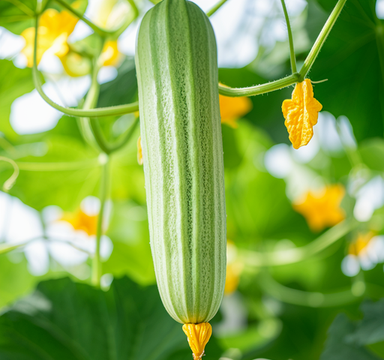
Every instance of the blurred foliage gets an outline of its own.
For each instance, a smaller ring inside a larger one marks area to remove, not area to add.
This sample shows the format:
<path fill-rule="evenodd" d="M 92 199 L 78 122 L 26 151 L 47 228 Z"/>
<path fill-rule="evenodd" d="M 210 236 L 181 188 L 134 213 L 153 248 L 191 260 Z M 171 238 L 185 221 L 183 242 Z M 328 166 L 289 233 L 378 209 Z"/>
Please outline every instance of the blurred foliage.
<path fill-rule="evenodd" d="M 24 358 L 40 360 L 44 358 L 63 359 L 163 359 L 187 359 L 189 354 L 188 345 L 183 333 L 179 331 L 181 326 L 170 318 L 161 304 L 156 286 L 142 288 L 126 278 L 114 281 L 109 290 L 105 292 L 84 284 L 77 284 L 66 278 L 62 279 L 41 282 L 34 293 L 27 298 L 15 303 L 13 307 L 0 317 L 0 356 L 5 359 L 19 359 Z M 220 353 L 220 349 L 213 340 L 209 346 L 210 352 L 206 359 L 215 359 Z"/>
<path fill-rule="evenodd" d="M 315 96 L 323 105 L 323 117 L 315 127 L 314 148 L 318 147 L 311 158 L 311 145 L 295 153 L 290 146 L 281 109 L 282 100 L 290 98 L 293 87 L 251 98 L 252 110 L 236 121 L 238 128 L 222 125 L 224 151 L 228 239 L 234 244 L 238 286 L 234 293 L 225 297 L 220 313 L 213 321 L 214 335 L 207 347 L 205 359 L 252 360 L 256 358 L 279 360 L 365 360 L 384 359 L 383 298 L 383 259 L 369 267 L 364 265 L 364 251 L 353 256 L 359 269 L 348 277 L 342 267 L 349 255 L 349 246 L 360 234 L 370 231 L 379 236 L 384 235 L 384 193 L 375 188 L 373 196 L 362 191 L 373 178 L 383 179 L 384 165 L 384 93 L 383 66 L 384 22 L 376 17 L 374 0 L 348 0 L 309 74 L 311 80 L 328 80 L 314 85 Z M 105 230 L 113 245 L 112 253 L 102 262 L 103 279 L 114 279 L 111 285 L 106 280 L 102 290 L 89 286 L 90 274 L 78 276 L 80 267 L 62 264 L 49 253 L 49 270 L 44 276 L 34 275 L 22 248 L 0 255 L 0 358 L 9 360 L 66 359 L 190 359 L 191 355 L 181 327 L 168 316 L 163 308 L 155 286 L 155 276 L 150 253 L 143 170 L 136 160 L 138 127 L 128 144 L 111 156 L 109 180 L 110 218 Z M 99 195 L 100 179 L 103 157 L 83 139 L 77 118 L 63 116 L 52 130 L 28 135 L 18 135 L 11 126 L 10 117 L 13 101 L 34 89 L 30 69 L 17 68 L 11 59 L 0 60 L 0 155 L 15 160 L 21 172 L 9 194 L 40 213 L 46 231 L 52 224 L 43 217 L 48 206 L 55 205 L 63 211 L 76 213 L 86 197 Z M 289 254 L 291 250 L 305 249 L 328 232 L 313 232 L 303 216 L 292 208 L 297 195 L 313 185 L 318 187 L 341 183 L 347 191 L 341 204 L 348 220 L 354 220 L 358 203 L 369 197 L 378 203 L 368 220 L 355 221 L 346 234 L 312 256 L 304 256 L 302 261 L 263 267 L 247 260 L 246 254 Z M 278 79 L 290 73 L 288 41 L 277 41 L 272 48 L 264 45 L 260 42 L 257 57 L 243 68 L 223 68 L 219 70 L 220 83 L 234 87 L 245 87 Z M 310 0 L 305 10 L 292 22 L 298 66 L 303 62 L 336 1 L 332 0 Z M 125 104 L 137 100 L 136 72 L 133 57 L 126 57 L 117 69 L 117 78 L 101 85 L 97 107 Z M 36 0 L 23 1 L 24 11 L 15 1 L 0 1 L 0 25 L 17 35 L 32 25 Z M 134 121 L 133 115 L 97 119 L 104 135 L 110 141 L 121 139 Z M 93 55 L 100 46 L 100 39 L 94 34 L 73 44 L 73 51 Z M 9 163 L 0 162 L 0 185 L 13 173 Z M 272 172 L 267 159 L 277 151 L 283 157 Z M 347 116 L 352 126 L 352 132 L 347 140 L 342 116 Z M 41 1 L 41 8 L 51 7 L 62 10 L 54 1 Z M 0 243 L 12 243 L 5 233 L 0 233 Z M 81 0 L 79 11 L 83 13 L 89 3 Z M 330 298 L 340 302 L 327 307 Z M 91 262 L 89 258 L 82 264 L 87 269 Z M 45 233 L 47 244 L 54 241 Z M 289 164 L 291 172 L 283 171 Z"/>

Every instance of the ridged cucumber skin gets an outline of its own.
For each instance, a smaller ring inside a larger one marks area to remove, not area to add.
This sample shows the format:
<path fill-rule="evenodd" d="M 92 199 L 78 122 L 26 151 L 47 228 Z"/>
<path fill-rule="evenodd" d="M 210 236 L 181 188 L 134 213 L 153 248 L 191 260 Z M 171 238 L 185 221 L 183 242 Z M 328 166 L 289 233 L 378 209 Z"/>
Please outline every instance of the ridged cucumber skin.
<path fill-rule="evenodd" d="M 200 323 L 209 321 L 217 312 L 223 297 L 226 269 L 226 223 L 223 152 L 218 89 L 217 53 L 215 36 L 208 17 L 196 4 L 184 0 L 164 0 L 148 11 L 141 22 L 136 47 L 136 63 L 138 82 L 141 131 L 151 248 L 159 291 L 164 305 L 169 314 L 179 323 Z"/>

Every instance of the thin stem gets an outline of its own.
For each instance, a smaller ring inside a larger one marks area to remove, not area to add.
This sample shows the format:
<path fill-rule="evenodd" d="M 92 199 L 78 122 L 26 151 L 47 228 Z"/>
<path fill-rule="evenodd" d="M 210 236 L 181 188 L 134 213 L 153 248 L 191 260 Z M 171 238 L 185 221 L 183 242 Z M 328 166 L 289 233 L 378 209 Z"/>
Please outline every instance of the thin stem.
<path fill-rule="evenodd" d="M 0 255 L 5 254 L 14 250 L 25 246 L 34 241 L 44 239 L 50 241 L 62 243 L 67 244 L 78 250 L 87 254 L 91 257 L 91 253 L 88 251 L 75 244 L 75 239 L 72 241 L 58 239 L 50 238 L 46 236 L 38 236 L 18 244 L 13 245 L 5 244 L 0 244 Z"/>
<path fill-rule="evenodd" d="M 332 12 L 328 18 L 326 22 L 316 40 L 310 52 L 305 60 L 303 65 L 299 73 L 300 73 L 302 80 L 307 75 L 318 55 L 329 34 L 331 30 L 342 10 L 347 0 L 338 0 L 338 1 Z"/>
<path fill-rule="evenodd" d="M 139 123 L 139 117 L 135 118 L 134 122 L 121 139 L 121 140 L 116 141 L 116 143 L 111 145 L 110 149 L 111 153 L 119 150 L 126 145 L 131 138 L 135 131 Z"/>
<path fill-rule="evenodd" d="M 102 273 L 102 268 L 100 252 L 101 239 L 103 230 L 103 222 L 104 218 L 105 204 L 107 197 L 108 193 L 109 163 L 109 158 L 107 157 L 104 165 L 103 165 L 101 178 L 100 189 L 100 200 L 101 204 L 98 219 L 97 225 L 96 242 L 96 248 L 92 266 L 92 284 L 97 287 L 100 287 L 100 281 Z"/>
<path fill-rule="evenodd" d="M 277 80 L 271 82 L 250 87 L 242 88 L 232 88 L 223 86 L 219 84 L 219 92 L 221 95 L 233 97 L 249 96 L 253 96 L 262 94 L 270 92 L 284 88 L 293 85 L 299 81 L 299 76 L 298 72 L 288 76 L 281 79 Z"/>
<path fill-rule="evenodd" d="M 56 103 L 49 98 L 44 92 L 41 85 L 37 68 L 37 58 L 36 54 L 38 39 L 37 33 L 38 25 L 38 16 L 36 16 L 35 29 L 34 54 L 34 59 L 32 73 L 33 71 L 33 79 L 36 89 L 42 98 L 50 105 L 57 110 L 65 114 L 70 116 L 81 117 L 97 117 L 114 116 L 118 116 L 134 112 L 139 110 L 138 102 L 136 102 L 129 104 L 117 106 L 94 109 L 85 110 L 79 109 L 75 109 L 64 107 Z"/>
<path fill-rule="evenodd" d="M 105 147 L 104 139 L 98 136 L 100 135 L 94 131 L 91 120 L 87 117 L 81 117 L 80 120 L 80 130 L 84 138 L 87 143 L 98 151 L 106 152 Z M 93 108 L 96 104 L 98 99 L 100 86 L 97 79 L 99 68 L 95 62 L 92 68 L 92 74 L 91 85 L 86 97 L 85 101 L 82 108 L 88 110 Z"/>
<path fill-rule="evenodd" d="M 296 305 L 312 307 L 316 308 L 321 307 L 334 307 L 354 302 L 364 295 L 364 291 L 360 293 L 356 293 L 352 287 L 348 289 L 332 293 L 310 292 L 289 288 L 277 282 L 268 273 L 261 277 L 260 285 L 265 292 L 278 299 L 284 302 Z"/>
<path fill-rule="evenodd" d="M 297 72 L 296 63 L 296 59 L 295 55 L 293 39 L 291 27 L 289 18 L 288 13 L 285 2 L 284 0 L 281 0 L 281 2 L 287 26 L 289 43 L 290 51 L 290 58 L 292 73 L 296 73 Z"/>
<path fill-rule="evenodd" d="M 15 161 L 11 159 L 1 156 L 0 157 L 0 161 L 3 161 L 8 163 L 12 165 L 13 169 L 13 173 L 12 174 L 4 183 L 3 187 L 3 191 L 8 192 L 13 186 L 16 180 L 19 175 L 19 168 Z"/>
<path fill-rule="evenodd" d="M 36 171 L 41 172 L 72 171 L 82 169 L 92 168 L 96 167 L 100 165 L 97 157 L 89 160 L 82 161 L 66 162 L 16 162 L 17 166 L 19 167 L 20 171 Z"/>
<path fill-rule="evenodd" d="M 128 0 L 128 1 L 132 8 L 133 12 L 133 16 L 131 17 L 127 17 L 127 18 L 121 26 L 116 30 L 115 30 L 111 36 L 113 38 L 118 38 L 126 29 L 139 15 L 139 11 L 134 1 L 132 0 Z"/>
<path fill-rule="evenodd" d="M 104 136 L 101 128 L 99 123 L 95 119 L 81 118 L 82 132 L 87 141 L 92 145 L 97 144 L 98 148 L 103 152 L 108 155 L 122 148 L 131 137 L 134 131 L 137 121 L 135 121 L 134 125 L 130 128 L 125 136 L 121 140 L 114 143 L 110 143 Z M 92 73 L 92 79 L 91 86 L 84 104 L 84 108 L 88 109 L 92 107 L 96 104 L 98 98 L 99 92 L 100 87 L 97 80 L 97 75 L 99 69 L 95 63 Z"/>
<path fill-rule="evenodd" d="M 358 222 L 354 220 L 346 220 L 333 227 L 311 242 L 307 245 L 299 248 L 288 249 L 283 251 L 261 253 L 248 250 L 243 250 L 241 253 L 243 262 L 249 266 L 256 267 L 278 266 L 296 263 L 306 260 L 324 250 L 336 242 L 348 233 L 358 225 Z"/>
<path fill-rule="evenodd" d="M 207 16 L 209 17 L 213 15 L 224 3 L 226 3 L 227 0 L 221 0 L 216 4 L 215 4 L 211 9 L 206 12 Z"/>

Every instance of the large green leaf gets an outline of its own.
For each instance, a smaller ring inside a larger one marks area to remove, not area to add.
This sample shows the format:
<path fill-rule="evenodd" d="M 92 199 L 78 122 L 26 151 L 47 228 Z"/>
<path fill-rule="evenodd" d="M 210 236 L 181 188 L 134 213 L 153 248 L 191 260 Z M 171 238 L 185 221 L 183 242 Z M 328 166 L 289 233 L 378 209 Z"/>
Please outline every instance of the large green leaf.
<path fill-rule="evenodd" d="M 100 96 L 98 102 L 98 107 L 111 106 L 125 104 L 133 100 L 137 93 L 137 85 L 135 65 L 133 58 L 127 58 L 118 69 L 118 76 L 113 80 L 109 82 L 102 84 L 100 88 Z"/>
<path fill-rule="evenodd" d="M 335 116 L 346 115 L 352 123 L 355 136 L 359 141 L 371 137 L 383 136 L 384 130 L 384 21 L 378 19 L 375 10 L 375 0 L 349 0 L 332 30 L 315 63 L 309 76 L 313 80 L 329 79 L 328 81 L 315 86 L 315 97 L 323 104 L 323 109 L 330 112 Z M 312 22 L 313 16 L 308 16 L 308 26 L 313 39 L 319 31 L 319 22 Z M 335 4 L 335 0 L 317 0 L 329 13 Z M 319 7 L 312 9 L 320 18 Z M 317 7 L 313 3 L 311 7 Z"/>
<path fill-rule="evenodd" d="M 359 322 L 352 322 L 345 314 L 339 314 L 334 321 L 331 326 L 328 333 L 328 338 L 326 342 L 325 347 L 320 360 L 376 360 L 384 358 L 384 353 L 381 348 L 375 349 L 376 354 L 363 345 L 377 343 L 384 340 L 384 329 L 382 320 L 384 315 L 384 301 L 382 300 L 375 303 L 371 302 L 365 302 L 362 306 L 362 310 L 364 314 L 363 320 Z"/>
<path fill-rule="evenodd" d="M 21 1 L 0 1 L 0 26 L 2 26 L 14 33 L 19 34 L 25 29 L 29 27 L 33 26 L 33 15 L 36 9 L 37 1 L 35 0 L 25 0 Z"/>
<path fill-rule="evenodd" d="M 20 159 L 18 162 L 20 169 L 20 174 L 14 186 L 11 191 L 12 195 L 16 196 L 20 199 L 27 205 L 39 210 L 49 205 L 57 205 L 66 210 L 74 210 L 80 203 L 83 198 L 89 195 L 97 195 L 98 191 L 97 186 L 100 175 L 100 168 L 97 159 L 97 154 L 87 148 L 77 139 L 66 136 L 50 136 L 45 143 L 35 144 L 40 146 L 47 153 L 43 156 L 28 156 Z M 0 172 L 0 182 L 3 183 L 6 178 L 10 176 L 11 170 Z"/>
<path fill-rule="evenodd" d="M 354 343 L 361 344 L 373 344 L 384 340 L 384 299 L 383 299 L 375 303 L 369 302 L 362 304 L 362 310 L 364 314 L 364 317 L 355 332 L 348 337 L 348 341 Z"/>
<path fill-rule="evenodd" d="M 35 293 L 31 296 L 15 304 L 13 308 L 0 317 L 0 358 L 5 360 L 130 360 L 190 359 L 191 355 L 181 325 L 172 320 L 164 309 L 155 286 L 141 287 L 127 278 L 115 280 L 107 292 L 82 284 L 77 284 L 65 277 L 64 279 L 46 281 L 39 284 Z M 220 351 L 214 341 L 207 348 L 207 360 L 220 357 Z"/>
<path fill-rule="evenodd" d="M 0 255 L 0 309 L 12 302 L 17 298 L 26 294 L 32 289 L 35 283 L 34 277 L 28 272 L 26 259 L 22 253 L 13 253 L 11 257 L 15 260 L 14 262 L 10 261 L 9 257 L 4 254 Z"/>

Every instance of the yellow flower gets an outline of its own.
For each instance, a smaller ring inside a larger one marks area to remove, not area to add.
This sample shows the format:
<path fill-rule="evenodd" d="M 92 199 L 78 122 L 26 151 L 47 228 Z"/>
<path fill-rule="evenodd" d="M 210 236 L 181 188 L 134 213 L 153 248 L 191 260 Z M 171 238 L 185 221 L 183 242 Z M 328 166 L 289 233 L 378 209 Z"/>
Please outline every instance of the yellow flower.
<path fill-rule="evenodd" d="M 318 113 L 322 109 L 322 105 L 314 97 L 312 85 L 310 80 L 306 78 L 303 82 L 296 84 L 295 88 L 292 94 L 292 100 L 283 100 L 282 109 L 285 120 L 285 125 L 287 128 L 289 134 L 289 138 L 294 148 L 297 149 L 308 144 L 313 135 L 313 126 L 317 123 Z"/>
<path fill-rule="evenodd" d="M 113 40 L 115 41 L 106 41 L 103 48 L 102 53 L 99 60 L 101 65 L 106 66 L 118 66 L 122 60 L 123 56 L 119 51 L 118 49 L 117 40 Z"/>
<path fill-rule="evenodd" d="M 327 186 L 319 192 L 314 192 L 310 191 L 300 200 L 293 204 L 293 208 L 298 212 L 303 215 L 312 231 L 320 231 L 326 227 L 334 226 L 345 218 L 345 212 L 340 206 L 340 205 L 345 193 L 344 187 L 339 184 Z"/>
<path fill-rule="evenodd" d="M 210 324 L 206 322 L 207 323 L 191 324 L 184 324 L 182 328 L 184 332 L 187 336 L 188 342 L 193 353 L 193 360 L 200 360 L 204 355 L 205 347 L 209 340 L 212 334 L 212 328 Z"/>
<path fill-rule="evenodd" d="M 234 128 L 236 128 L 238 125 L 236 121 L 243 116 L 249 112 L 252 108 L 252 101 L 247 97 L 228 97 L 221 95 L 219 95 L 220 106 L 221 122 L 226 124 Z"/>
<path fill-rule="evenodd" d="M 372 238 L 373 238 L 374 234 L 373 232 L 368 232 L 366 233 L 359 233 L 357 238 L 354 242 L 349 245 L 348 253 L 351 255 L 357 256 L 362 255 L 366 252 L 366 248 Z"/>
<path fill-rule="evenodd" d="M 139 165 L 143 165 L 143 157 L 141 141 L 141 136 L 140 136 L 137 141 L 137 160 Z"/>
<path fill-rule="evenodd" d="M 236 291 L 239 283 L 241 273 L 243 268 L 243 264 L 238 261 L 237 256 L 237 249 L 234 243 L 230 240 L 228 240 L 227 247 L 227 260 L 226 279 L 224 293 L 225 295 L 229 295 Z"/>
<path fill-rule="evenodd" d="M 85 213 L 80 209 L 75 213 L 67 213 L 59 220 L 64 221 L 65 221 L 72 225 L 75 231 L 76 230 L 81 230 L 85 232 L 89 235 L 96 235 L 97 229 L 97 225 L 98 215 L 88 215 Z"/>
<path fill-rule="evenodd" d="M 226 279 L 224 293 L 225 295 L 229 295 L 236 291 L 237 288 L 239 283 L 239 277 L 240 273 L 239 268 L 236 264 L 229 264 L 227 265 L 226 274 Z"/>
<path fill-rule="evenodd" d="M 38 32 L 39 38 L 37 52 L 37 63 L 38 65 L 44 53 L 49 49 L 57 56 L 61 57 L 67 54 L 69 49 L 67 44 L 67 40 L 69 36 L 73 31 L 78 21 L 79 20 L 66 10 L 59 12 L 54 9 L 47 9 L 41 16 L 39 23 Z M 34 41 L 35 37 L 35 27 L 31 27 L 24 30 L 21 35 L 25 40 L 25 45 L 21 52 L 27 57 L 27 66 L 32 68 L 33 64 Z"/>

